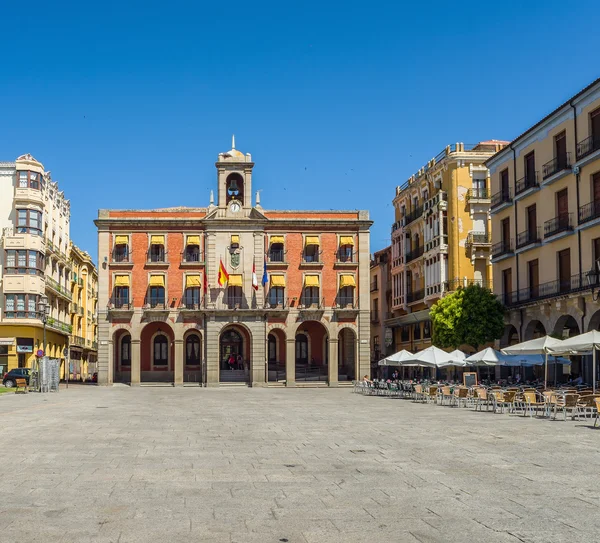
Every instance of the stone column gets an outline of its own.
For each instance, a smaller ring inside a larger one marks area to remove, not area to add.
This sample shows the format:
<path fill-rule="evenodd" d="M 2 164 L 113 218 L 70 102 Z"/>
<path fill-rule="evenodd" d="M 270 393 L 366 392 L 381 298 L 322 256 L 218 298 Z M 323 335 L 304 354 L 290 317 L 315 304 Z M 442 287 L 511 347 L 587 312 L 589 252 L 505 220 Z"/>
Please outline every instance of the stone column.
<path fill-rule="evenodd" d="M 135 386 L 139 385 L 141 381 L 141 341 L 138 339 L 131 339 L 131 368 L 130 385 Z"/>
<path fill-rule="evenodd" d="M 286 338 L 286 387 L 296 387 L 295 378 L 295 339 Z"/>
<path fill-rule="evenodd" d="M 251 349 L 251 357 L 250 382 L 252 387 L 256 387 L 267 386 L 267 379 L 268 377 L 266 369 L 267 365 L 266 341 L 266 323 L 258 316 L 255 322 L 249 325 L 251 336 L 252 334 Z"/>
<path fill-rule="evenodd" d="M 175 340 L 174 359 L 174 386 L 182 386 L 183 384 L 184 353 L 184 343 L 182 339 L 177 339 L 179 340 Z"/>
<path fill-rule="evenodd" d="M 107 365 L 106 369 L 107 373 L 107 380 L 101 384 L 111 385 L 114 381 L 114 345 L 112 341 L 107 341 L 107 348 L 108 350 L 107 355 Z"/>
<path fill-rule="evenodd" d="M 338 387 L 338 338 L 333 339 L 329 339 L 329 345 L 328 368 L 328 379 L 330 387 Z"/>
<path fill-rule="evenodd" d="M 215 321 L 213 317 L 209 317 L 206 324 L 206 335 L 204 339 L 206 343 L 206 362 L 206 386 L 211 387 L 219 386 L 219 366 L 220 362 L 219 357 L 219 336 L 221 328 L 221 324 Z"/>

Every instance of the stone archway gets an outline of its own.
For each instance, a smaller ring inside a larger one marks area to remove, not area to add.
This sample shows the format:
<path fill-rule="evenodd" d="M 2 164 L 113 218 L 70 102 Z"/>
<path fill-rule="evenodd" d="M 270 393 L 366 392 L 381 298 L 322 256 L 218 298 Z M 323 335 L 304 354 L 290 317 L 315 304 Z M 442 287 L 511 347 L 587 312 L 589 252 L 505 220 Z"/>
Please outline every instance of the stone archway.
<path fill-rule="evenodd" d="M 569 315 L 562 315 L 557 321 L 554 327 L 553 334 L 556 338 L 565 339 L 579 335 L 580 331 L 579 326 L 576 320 L 573 316 Z"/>
<path fill-rule="evenodd" d="M 328 351 L 329 343 L 329 336 L 326 327 L 321 323 L 317 321 L 305 321 L 297 328 L 295 336 L 295 361 L 296 381 L 328 381 L 328 371 L 329 355 Z"/>
<path fill-rule="evenodd" d="M 346 327 L 339 331 L 338 336 L 338 381 L 351 381 L 356 379 L 357 345 L 356 346 L 357 340 L 355 330 Z"/>
<path fill-rule="evenodd" d="M 538 320 L 531 320 L 527 325 L 525 329 L 524 336 L 524 341 L 525 341 L 545 336 L 547 334 L 546 329 L 542 323 Z"/>
<path fill-rule="evenodd" d="M 284 330 L 280 328 L 274 328 L 268 331 L 267 340 L 267 346 L 268 378 L 269 381 L 286 381 L 286 335 Z"/>
<path fill-rule="evenodd" d="M 239 324 L 232 324 L 223 328 L 219 336 L 219 380 L 222 382 L 249 382 L 252 361 L 251 359 L 252 347 L 251 343 L 252 339 L 251 334 L 247 328 Z"/>
<path fill-rule="evenodd" d="M 203 346 L 202 336 L 199 330 L 191 329 L 185 332 L 183 339 L 183 378 L 184 382 L 193 383 L 203 383 L 203 373 L 202 368 L 204 356 L 203 355 L 204 351 Z"/>
<path fill-rule="evenodd" d="M 501 348 L 513 345 L 519 343 L 519 335 L 517 330 L 515 326 L 511 324 L 506 324 L 503 335 L 500 341 L 500 346 Z"/>
<path fill-rule="evenodd" d="M 152 322 L 145 325 L 140 334 L 140 382 L 174 382 L 174 370 L 175 356 L 174 341 L 175 337 L 174 332 L 170 325 L 164 322 Z"/>
<path fill-rule="evenodd" d="M 591 317 L 588 326 L 588 331 L 599 330 L 600 330 L 600 310 L 597 310 Z"/>

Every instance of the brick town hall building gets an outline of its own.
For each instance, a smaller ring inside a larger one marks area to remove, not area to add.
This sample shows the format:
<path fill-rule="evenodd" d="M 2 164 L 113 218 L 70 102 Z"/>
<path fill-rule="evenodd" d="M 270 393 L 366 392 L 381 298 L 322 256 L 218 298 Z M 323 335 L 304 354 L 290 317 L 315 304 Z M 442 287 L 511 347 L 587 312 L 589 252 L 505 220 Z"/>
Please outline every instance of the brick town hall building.
<path fill-rule="evenodd" d="M 244 381 L 255 387 L 283 381 L 288 387 L 303 381 L 319 381 L 332 385 L 370 373 L 369 264 L 369 217 L 367 211 L 322 211 L 264 210 L 258 199 L 252 204 L 252 175 L 254 164 L 249 153 L 245 155 L 234 148 L 217 156 L 218 199 L 204 208 L 188 207 L 148 210 L 100 210 L 97 221 L 99 246 L 99 323 L 98 378 L 99 384 L 158 382 L 171 382 L 177 385 L 194 382 L 215 386 L 221 382 Z M 221 260 L 229 278 L 222 288 L 218 283 L 218 272 Z"/>

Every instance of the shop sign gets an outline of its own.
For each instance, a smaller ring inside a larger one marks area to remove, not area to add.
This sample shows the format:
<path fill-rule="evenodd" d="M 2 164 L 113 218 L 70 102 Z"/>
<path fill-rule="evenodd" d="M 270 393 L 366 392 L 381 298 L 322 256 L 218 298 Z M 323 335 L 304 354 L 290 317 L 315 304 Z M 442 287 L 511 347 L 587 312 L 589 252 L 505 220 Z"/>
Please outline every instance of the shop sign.
<path fill-rule="evenodd" d="M 0 345 L 3 346 L 11 346 L 14 344 L 15 340 L 15 338 L 0 338 Z"/>
<path fill-rule="evenodd" d="M 17 345 L 17 347 L 16 349 L 17 353 L 32 353 L 33 351 L 33 345 Z"/>

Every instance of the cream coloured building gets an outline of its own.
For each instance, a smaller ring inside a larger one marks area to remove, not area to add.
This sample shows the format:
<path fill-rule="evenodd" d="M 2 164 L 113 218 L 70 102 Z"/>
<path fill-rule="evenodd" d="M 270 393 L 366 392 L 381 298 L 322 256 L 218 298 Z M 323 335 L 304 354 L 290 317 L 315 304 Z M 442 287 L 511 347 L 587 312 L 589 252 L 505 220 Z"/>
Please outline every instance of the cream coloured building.
<path fill-rule="evenodd" d="M 392 226 L 391 270 L 393 315 L 386 319 L 386 326 L 394 329 L 394 350 L 406 349 L 415 352 L 430 346 L 432 333 L 429 309 L 445 294 L 472 283 L 491 287 L 491 275 L 490 255 L 491 243 L 489 213 L 490 201 L 489 171 L 484 162 L 508 142 L 492 140 L 473 144 L 456 143 L 448 146 L 432 159 L 403 185 L 396 188 L 394 203 L 396 221 Z"/>
<path fill-rule="evenodd" d="M 0 162 L 0 364 L 4 370 L 16 367 L 30 367 L 38 350 L 44 351 L 51 357 L 64 359 L 64 350 L 68 344 L 71 329 L 69 311 L 71 300 L 69 251 L 70 237 L 70 203 L 41 163 L 27 153 L 13 162 Z M 47 299 L 46 341 L 44 346 L 41 303 Z"/>
<path fill-rule="evenodd" d="M 523 133 L 502 150 L 487 161 L 491 176 L 492 249 L 494 289 L 509 309 L 505 332 L 501 346 L 547 334 L 565 337 L 600 328 L 600 314 L 596 290 L 592 294 L 592 284 L 596 281 L 600 254 L 600 79 L 594 82 Z M 573 371 L 578 374 L 582 369 L 575 365 Z"/>

